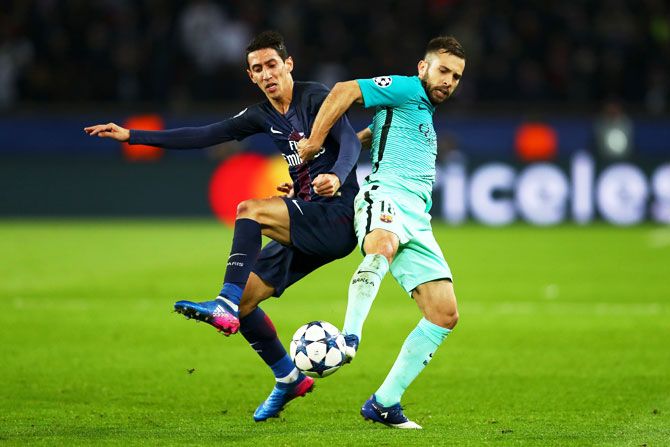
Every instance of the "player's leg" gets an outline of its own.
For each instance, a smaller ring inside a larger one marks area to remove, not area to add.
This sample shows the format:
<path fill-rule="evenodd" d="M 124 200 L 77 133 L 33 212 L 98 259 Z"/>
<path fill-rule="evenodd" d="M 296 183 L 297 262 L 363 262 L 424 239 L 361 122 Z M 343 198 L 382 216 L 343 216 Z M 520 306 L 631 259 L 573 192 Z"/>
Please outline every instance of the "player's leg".
<path fill-rule="evenodd" d="M 290 244 L 290 218 L 287 206 L 283 199 L 278 197 L 266 199 L 254 199 L 241 202 L 238 206 L 232 245 L 224 278 L 224 283 L 219 295 L 215 300 L 198 303 L 187 301 L 180 301 L 175 304 L 175 310 L 185 316 L 207 322 L 226 335 L 235 334 L 239 328 L 239 321 L 238 312 L 241 298 L 251 271 L 261 250 L 261 235 L 265 235 L 283 244 Z"/>
<path fill-rule="evenodd" d="M 355 355 L 362 336 L 362 328 L 384 277 L 389 270 L 389 266 L 397 253 L 403 231 L 400 224 L 401 216 L 396 215 L 394 202 L 387 196 L 380 193 L 376 190 L 371 188 L 361 192 L 357 198 L 355 220 L 356 230 L 363 242 L 362 247 L 364 258 L 351 278 L 349 286 L 347 307 L 343 329 L 347 343 L 347 361 L 351 361 Z"/>
<path fill-rule="evenodd" d="M 400 402 L 405 391 L 430 361 L 435 352 L 457 323 L 458 317 L 455 297 L 451 281 L 444 279 L 423 284 L 416 288 L 412 294 L 423 313 L 424 317 L 406 339 L 395 362 L 383 383 L 364 405 L 361 412 L 364 418 L 396 428 L 420 429 L 421 426 L 410 420 L 404 414 Z"/>
<path fill-rule="evenodd" d="M 443 279 L 422 284 L 413 291 L 412 296 L 427 321 L 444 329 L 453 330 L 457 323 L 459 318 L 456 298 L 453 285 L 450 279 Z"/>
<path fill-rule="evenodd" d="M 219 296 L 225 300 L 234 303 L 233 309 L 237 310 L 248 279 L 261 250 L 261 235 L 265 235 L 284 245 L 290 244 L 290 218 L 285 202 L 280 197 L 274 197 L 267 199 L 255 199 L 243 201 L 238 205 L 232 244 L 224 278 L 224 284 Z M 229 332 L 233 333 L 237 330 L 231 327 Z"/>
<path fill-rule="evenodd" d="M 424 368 L 432 358 L 437 349 L 455 326 L 458 320 L 458 315 L 455 296 L 452 283 L 448 280 L 438 280 L 423 284 L 416 288 L 412 295 L 424 316 L 406 339 L 397 358 L 395 363 L 384 382 L 375 394 L 379 403 L 385 406 L 393 405 L 400 402 L 405 390 Z"/>
<path fill-rule="evenodd" d="M 260 278 L 256 273 L 252 272 L 245 288 L 239 308 L 240 322 L 240 332 L 255 351 L 271 369 L 277 381 L 286 382 L 292 382 L 297 376 L 297 371 L 280 341 L 273 323 L 268 315 L 259 307 L 259 303 L 276 294 L 275 288 L 268 282 Z M 269 247 L 270 252 L 277 249 L 274 247 Z"/>
<path fill-rule="evenodd" d="M 365 255 L 352 277 L 349 284 L 347 306 L 343 328 L 348 347 L 346 352 L 349 362 L 353 359 L 361 339 L 363 325 L 379 290 L 382 281 L 389 269 L 389 265 L 398 249 L 399 241 L 397 234 L 383 229 L 375 229 L 365 237 L 363 248 Z"/>
<path fill-rule="evenodd" d="M 290 226 L 290 215 L 284 198 L 278 197 L 273 197 L 265 199 L 252 199 L 241 202 L 238 206 L 236 220 L 247 219 L 257 222 L 260 225 L 262 234 L 284 245 L 288 245 L 291 243 Z"/>
<path fill-rule="evenodd" d="M 254 414 L 254 420 L 263 421 L 270 417 L 276 417 L 286 404 L 296 397 L 303 396 L 312 390 L 314 383 L 313 379 L 305 376 L 298 371 L 279 339 L 275 328 L 270 318 L 259 306 L 261 302 L 275 294 L 275 288 L 252 272 L 250 276 L 241 299 L 239 310 L 240 314 L 240 332 L 254 350 L 268 366 L 275 377 L 276 383 L 268 398 L 258 407 Z"/>
<path fill-rule="evenodd" d="M 295 244 L 301 246 L 302 250 L 293 245 L 285 246 L 272 241 L 263 248 L 247 285 L 240 305 L 241 325 L 241 332 L 253 348 L 271 369 L 275 377 L 276 382 L 269 396 L 259 405 L 254 414 L 254 420 L 261 421 L 277 416 L 288 402 L 297 397 L 303 396 L 312 389 L 314 381 L 297 370 L 278 338 L 274 326 L 269 318 L 257 305 L 269 295 L 278 297 L 290 286 L 321 266 L 333 260 L 335 256 L 347 254 L 354 242 L 349 243 L 348 251 L 329 257 L 308 254 L 303 251 L 311 247 L 318 252 L 319 243 L 308 236 L 311 227 L 304 228 L 303 224 L 311 222 L 310 215 L 313 210 L 319 217 L 329 212 L 316 213 L 318 206 L 304 204 L 303 209 L 306 216 L 292 218 Z M 324 225 L 316 227 L 330 234 L 339 235 L 337 229 Z M 323 218 L 335 223 L 336 219 Z"/>
<path fill-rule="evenodd" d="M 404 416 L 400 404 L 403 393 L 430 361 L 434 353 L 456 324 L 458 315 L 451 272 L 431 231 L 429 217 L 422 212 L 416 212 L 409 222 L 411 229 L 411 240 L 404 244 L 391 266 L 391 273 L 401 285 L 415 300 L 424 316 L 406 339 L 395 362 L 383 383 L 362 409 L 363 416 L 391 426 L 403 428 L 420 428 L 417 424 L 410 421 Z"/>

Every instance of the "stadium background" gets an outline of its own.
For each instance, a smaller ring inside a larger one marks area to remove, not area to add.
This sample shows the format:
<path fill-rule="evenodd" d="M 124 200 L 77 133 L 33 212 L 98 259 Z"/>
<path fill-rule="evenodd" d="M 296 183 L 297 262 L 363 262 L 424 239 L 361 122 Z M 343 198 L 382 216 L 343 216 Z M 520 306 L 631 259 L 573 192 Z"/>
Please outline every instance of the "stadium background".
<path fill-rule="evenodd" d="M 0 394 L 0 440 L 46 443 L 140 443 L 146 434 L 160 443 L 240 442 L 329 443 L 328 432 L 335 432 L 344 445 L 371 445 L 415 442 L 415 438 L 360 428 L 354 411 L 387 370 L 416 316 L 396 284 L 388 278 L 367 327 L 369 348 L 351 368 L 322 383 L 314 398 L 291 407 L 280 426 L 250 427 L 247 415 L 265 394 L 263 369 L 241 340 L 221 340 L 168 314 L 173 297 L 208 297 L 218 286 L 231 232 L 211 216 L 232 220 L 235 203 L 247 196 L 266 197 L 283 177 L 283 163 L 263 136 L 198 151 L 164 151 L 126 146 L 84 135 L 83 126 L 111 121 L 133 127 L 162 128 L 213 123 L 263 98 L 244 72 L 244 47 L 254 34 L 269 27 L 283 32 L 295 64 L 294 78 L 332 84 L 338 80 L 390 74 L 414 74 L 427 39 L 440 33 L 454 34 L 465 46 L 468 64 L 458 92 L 435 116 L 439 148 L 434 214 L 436 234 L 457 276 L 463 324 L 408 396 L 411 413 L 431 428 L 419 442 L 439 444 L 447 437 L 459 444 L 651 445 L 662 445 L 670 438 L 669 359 L 664 340 L 669 340 L 670 179 L 670 7 L 664 0 L 567 2 L 427 0 L 417 1 L 195 1 L 18 0 L 1 2 L 0 17 L 0 278 L 2 374 L 7 390 Z M 323 269 L 268 308 L 284 340 L 305 320 L 324 318 L 341 325 L 347 281 L 359 259 L 357 254 Z M 237 389 L 226 396 L 199 391 L 221 381 L 260 383 L 257 392 Z M 219 351 L 250 369 L 234 374 L 206 354 Z M 355 106 L 349 116 L 357 129 L 367 124 L 371 113 Z M 456 384 L 440 400 L 433 393 L 444 388 L 443 377 Z M 298 442 L 292 433 L 297 426 L 306 435 Z"/>
<path fill-rule="evenodd" d="M 140 127 L 170 127 L 210 123 L 230 116 L 261 97 L 244 72 L 244 47 L 253 34 L 270 27 L 282 30 L 296 62 L 295 78 L 321 81 L 330 86 L 337 80 L 387 74 L 411 74 L 429 36 L 447 32 L 457 35 L 467 50 L 468 68 L 457 96 L 436 114 L 441 172 L 451 167 L 451 188 L 446 187 L 447 176 L 438 180 L 434 214 L 456 223 L 470 219 L 502 225 L 519 219 L 548 224 L 574 220 L 585 223 L 599 218 L 622 224 L 670 221 L 670 167 L 667 163 L 670 126 L 668 121 L 670 29 L 665 1 L 587 2 L 578 7 L 564 2 L 550 2 L 542 7 L 523 1 L 488 2 L 438 1 L 406 2 L 265 2 L 157 1 L 138 2 L 16 1 L 0 13 L 0 86 L 2 181 L 2 215 L 210 215 L 209 184 L 218 163 L 236 150 L 272 155 L 274 150 L 263 137 L 195 153 L 137 152 L 108 141 L 91 141 L 80 130 L 86 124 L 111 120 Z M 358 107 L 350 114 L 357 129 L 367 124 L 371 115 Z M 525 171 L 530 163 L 551 162 L 557 169 Z M 492 162 L 506 163 L 483 171 L 476 169 Z M 279 177 L 258 175 L 255 180 L 277 181 Z M 625 168 L 602 172 L 620 162 Z"/>

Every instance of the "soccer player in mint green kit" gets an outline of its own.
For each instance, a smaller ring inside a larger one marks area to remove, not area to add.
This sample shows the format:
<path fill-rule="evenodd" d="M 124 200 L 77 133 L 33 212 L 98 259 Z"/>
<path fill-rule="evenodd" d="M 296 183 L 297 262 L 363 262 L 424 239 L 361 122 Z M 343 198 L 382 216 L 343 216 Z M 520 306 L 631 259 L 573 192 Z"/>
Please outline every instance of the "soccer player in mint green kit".
<path fill-rule="evenodd" d="M 351 280 L 344 329 L 345 334 L 361 337 L 363 324 L 385 274 L 389 271 L 416 302 L 424 316 L 406 339 L 392 368 L 382 385 L 363 405 L 361 413 L 364 418 L 393 427 L 420 429 L 419 425 L 405 416 L 400 405 L 402 394 L 428 363 L 436 350 L 456 325 L 458 314 L 451 272 L 432 233 L 429 211 L 431 207 L 437 147 L 432 117 L 436 106 L 446 100 L 456 89 L 465 68 L 465 53 L 455 37 L 436 37 L 428 43 L 424 59 L 418 62 L 418 76 L 386 76 L 337 83 L 322 105 L 313 125 L 311 135 L 297 144 L 302 160 L 309 160 L 318 152 L 329 130 L 354 102 L 362 103 L 366 108 L 376 108 L 372 125 L 358 133 L 360 140 L 371 148 L 372 172 L 367 178 L 355 200 L 355 229 L 364 258 Z M 351 360 L 356 352 L 354 347 L 347 354 Z"/>

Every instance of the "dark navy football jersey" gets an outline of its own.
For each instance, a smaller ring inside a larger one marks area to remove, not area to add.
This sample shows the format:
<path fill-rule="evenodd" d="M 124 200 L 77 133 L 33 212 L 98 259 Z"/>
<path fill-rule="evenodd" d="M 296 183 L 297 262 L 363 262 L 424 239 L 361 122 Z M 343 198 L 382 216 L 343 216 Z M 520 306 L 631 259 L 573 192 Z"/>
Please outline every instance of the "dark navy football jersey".
<path fill-rule="evenodd" d="M 130 144 L 145 144 L 171 149 L 189 149 L 206 147 L 232 140 L 241 140 L 253 134 L 264 133 L 270 136 L 286 160 L 296 195 L 300 199 L 309 201 L 339 200 L 352 202 L 358 191 L 358 187 L 355 166 L 360 153 L 360 143 L 346 116 L 339 119 L 330 131 L 321 150 L 315 158 L 305 163 L 301 161 L 297 151 L 297 141 L 308 136 L 317 113 L 329 91 L 324 85 L 311 82 L 295 82 L 290 107 L 286 114 L 281 114 L 267 100 L 244 109 L 234 116 L 223 121 L 206 126 L 154 131 L 130 130 Z M 340 197 L 323 197 L 316 194 L 311 186 L 312 180 L 321 173 L 334 173 L 340 180 Z"/>

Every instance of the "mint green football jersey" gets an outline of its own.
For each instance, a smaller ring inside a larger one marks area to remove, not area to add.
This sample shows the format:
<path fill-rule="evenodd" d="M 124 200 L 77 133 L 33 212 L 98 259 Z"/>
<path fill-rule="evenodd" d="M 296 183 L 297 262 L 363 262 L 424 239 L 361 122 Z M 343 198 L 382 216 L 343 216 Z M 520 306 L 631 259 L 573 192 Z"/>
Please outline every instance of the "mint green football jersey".
<path fill-rule="evenodd" d="M 376 108 L 371 129 L 373 134 L 371 149 L 372 173 L 366 179 L 366 183 L 379 183 L 402 188 L 419 195 L 427 204 L 431 203 L 432 186 L 435 179 L 435 164 L 437 152 L 437 141 L 433 123 L 433 115 L 435 108 L 430 101 L 419 78 L 415 76 L 402 76 L 394 75 L 357 80 L 361 90 L 365 108 Z"/>

